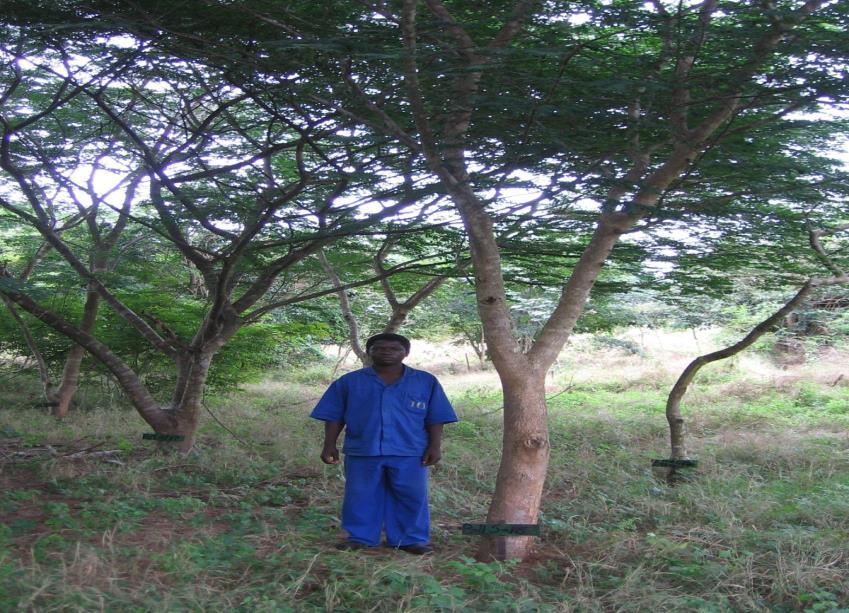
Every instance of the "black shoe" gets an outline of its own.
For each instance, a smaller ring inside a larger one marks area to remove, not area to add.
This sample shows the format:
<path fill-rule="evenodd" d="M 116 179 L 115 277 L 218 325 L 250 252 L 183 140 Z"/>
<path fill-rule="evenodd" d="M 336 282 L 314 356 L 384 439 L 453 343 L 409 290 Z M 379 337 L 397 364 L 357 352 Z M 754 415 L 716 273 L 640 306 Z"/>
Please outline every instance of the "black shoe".
<path fill-rule="evenodd" d="M 398 549 L 414 555 L 422 555 L 431 554 L 435 551 L 432 546 L 428 544 L 413 544 L 400 546 L 399 545 Z"/>
<path fill-rule="evenodd" d="M 369 546 L 363 543 L 357 541 L 345 540 L 347 541 L 342 541 L 336 544 L 335 548 L 339 550 L 346 550 L 346 551 L 367 549 Z"/>

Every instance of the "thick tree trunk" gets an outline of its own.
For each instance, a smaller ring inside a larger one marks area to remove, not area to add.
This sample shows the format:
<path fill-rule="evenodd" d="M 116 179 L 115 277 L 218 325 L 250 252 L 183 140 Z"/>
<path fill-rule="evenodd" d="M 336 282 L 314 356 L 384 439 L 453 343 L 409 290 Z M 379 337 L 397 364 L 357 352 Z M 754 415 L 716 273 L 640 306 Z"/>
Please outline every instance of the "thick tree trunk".
<path fill-rule="evenodd" d="M 503 453 L 496 481 L 496 488 L 487 518 L 487 523 L 500 524 L 537 524 L 543 488 L 549 460 L 550 445 L 548 436 L 547 415 L 545 400 L 545 372 L 537 372 L 526 377 L 526 373 L 516 372 L 511 374 L 502 374 L 501 379 L 504 396 L 504 416 Z M 496 559 L 501 560 L 527 557 L 533 537 L 489 537 L 482 543 L 479 554 L 482 559 Z"/>
<path fill-rule="evenodd" d="M 405 322 L 409 314 L 409 310 L 407 308 L 394 308 L 389 320 L 383 329 L 383 332 L 388 333 L 398 333 Z"/>
<path fill-rule="evenodd" d="M 489 516 L 490 523 L 536 523 L 548 464 L 549 445 L 544 387 L 545 375 L 570 335 L 604 263 L 621 235 L 634 224 L 634 219 L 621 214 L 606 214 L 602 219 L 564 287 L 559 303 L 530 352 L 523 354 L 513 332 L 506 299 L 498 249 L 488 219 L 482 211 L 471 202 L 461 209 L 469 231 L 476 281 L 478 308 L 490 352 L 501 381 L 504 394 L 504 448 Z M 527 557 L 532 542 L 531 537 L 499 537 L 484 542 L 479 555 L 485 558 L 509 559 Z"/>
<path fill-rule="evenodd" d="M 172 409 L 173 419 L 173 428 L 168 434 L 182 435 L 185 439 L 177 444 L 177 448 L 183 452 L 188 452 L 194 445 L 201 412 L 203 407 L 203 396 L 205 385 L 212 359 L 212 354 L 201 354 L 183 363 L 184 372 L 180 372 L 178 379 L 179 390 L 175 390 L 174 399 L 180 398 Z"/>

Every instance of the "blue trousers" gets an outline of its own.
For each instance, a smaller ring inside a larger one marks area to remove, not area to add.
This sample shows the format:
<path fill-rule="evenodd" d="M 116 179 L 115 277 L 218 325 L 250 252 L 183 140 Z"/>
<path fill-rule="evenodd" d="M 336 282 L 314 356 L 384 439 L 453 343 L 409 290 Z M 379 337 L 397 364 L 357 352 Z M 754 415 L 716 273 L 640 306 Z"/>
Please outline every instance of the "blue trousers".
<path fill-rule="evenodd" d="M 342 514 L 342 528 L 348 532 L 350 540 L 373 546 L 380 545 L 381 530 L 385 529 L 387 545 L 394 547 L 429 543 L 429 515 L 427 493 L 427 467 L 422 466 L 420 456 L 356 456 L 346 455 L 344 467 L 346 480 Z"/>

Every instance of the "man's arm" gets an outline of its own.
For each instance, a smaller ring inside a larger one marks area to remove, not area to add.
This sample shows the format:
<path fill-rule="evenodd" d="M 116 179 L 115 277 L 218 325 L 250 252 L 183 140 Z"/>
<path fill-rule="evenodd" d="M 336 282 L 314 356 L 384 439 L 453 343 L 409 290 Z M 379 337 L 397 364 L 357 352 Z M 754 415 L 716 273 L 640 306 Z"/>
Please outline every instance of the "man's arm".
<path fill-rule="evenodd" d="M 321 460 L 327 464 L 339 464 L 340 460 L 339 450 L 336 445 L 338 437 L 344 426 L 344 423 L 335 421 L 325 421 L 324 430 L 325 438 L 323 448 L 321 454 Z"/>
<path fill-rule="evenodd" d="M 428 446 L 422 458 L 422 463 L 425 467 L 437 464 L 441 458 L 441 447 L 444 424 L 439 423 L 437 424 L 425 425 L 429 440 Z"/>

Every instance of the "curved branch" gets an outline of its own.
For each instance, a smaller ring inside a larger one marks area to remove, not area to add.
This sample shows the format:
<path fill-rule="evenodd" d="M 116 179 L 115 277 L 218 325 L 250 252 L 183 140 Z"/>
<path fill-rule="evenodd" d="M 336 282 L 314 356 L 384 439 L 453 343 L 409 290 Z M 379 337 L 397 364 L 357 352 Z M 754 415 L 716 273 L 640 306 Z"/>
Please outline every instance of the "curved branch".
<path fill-rule="evenodd" d="M 317 253 L 318 258 L 329 279 L 333 285 L 340 303 L 340 309 L 348 327 L 348 334 L 351 347 L 358 359 L 365 365 L 369 359 L 368 354 L 361 345 L 359 337 L 359 328 L 357 320 L 351 308 L 347 292 L 335 270 L 327 259 L 324 249 L 320 249 Z"/>

